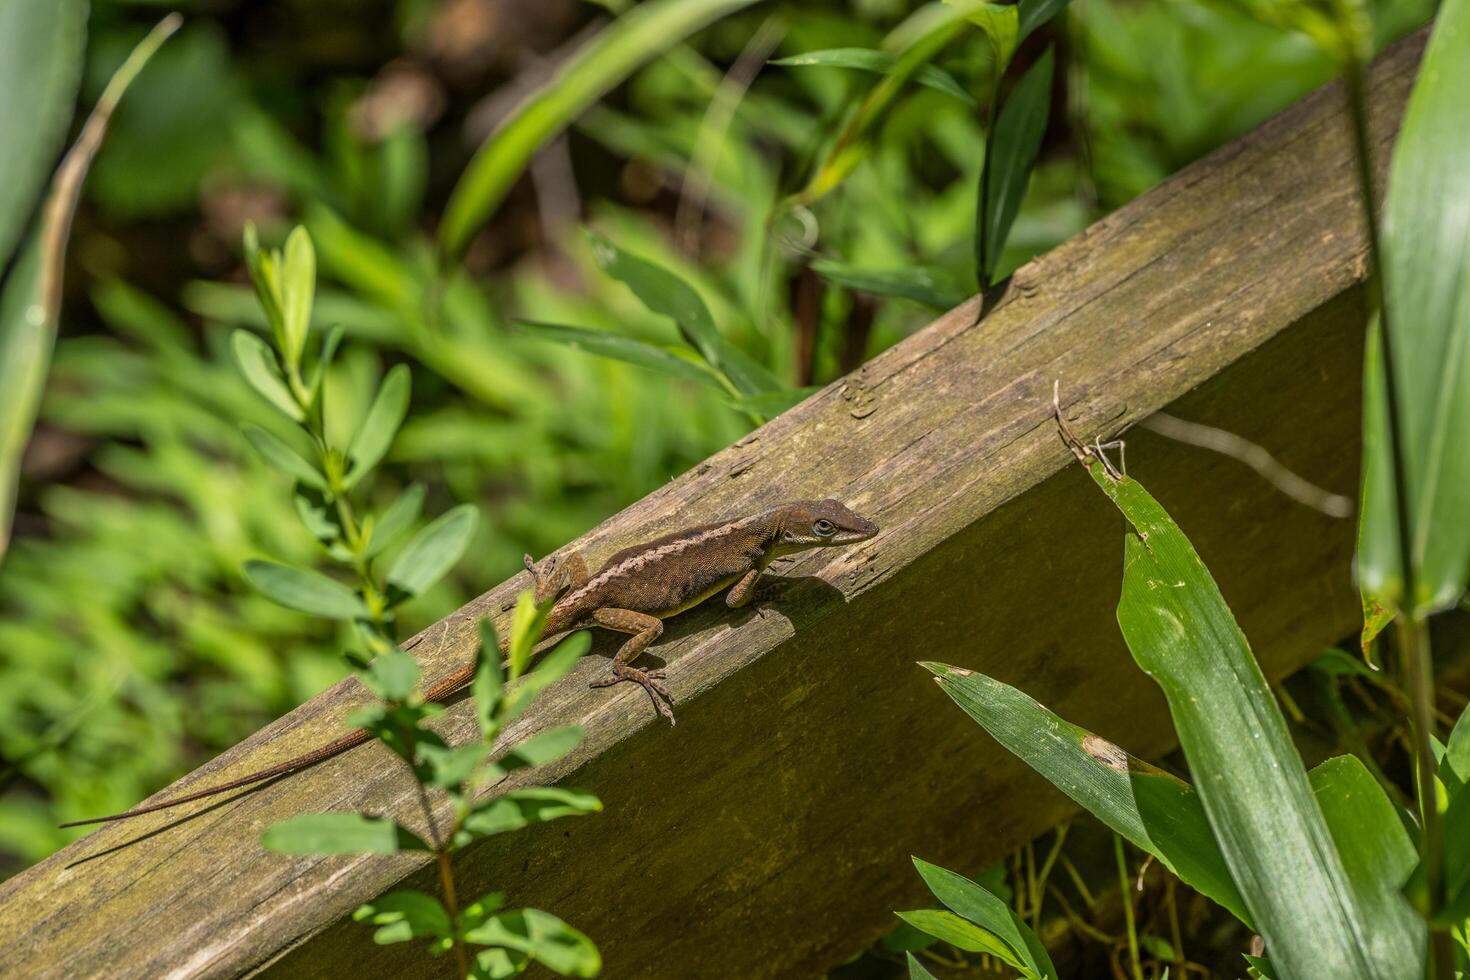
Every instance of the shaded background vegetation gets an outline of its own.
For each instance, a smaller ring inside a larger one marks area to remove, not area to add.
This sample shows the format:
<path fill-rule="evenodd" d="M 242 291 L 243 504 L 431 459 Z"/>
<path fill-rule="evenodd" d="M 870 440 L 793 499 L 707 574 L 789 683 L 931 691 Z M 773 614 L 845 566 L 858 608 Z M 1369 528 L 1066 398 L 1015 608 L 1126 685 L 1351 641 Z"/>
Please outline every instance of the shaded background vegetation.
<path fill-rule="evenodd" d="M 89 179 L 70 252 L 63 322 L 39 422 L 24 462 L 14 542 L 0 567 L 0 874 L 11 873 L 66 843 L 57 820 L 125 808 L 345 674 L 336 628 L 272 605 L 242 581 L 241 563 L 264 554 L 310 565 L 318 554 L 274 472 L 247 448 L 238 423 L 278 424 L 240 378 L 224 343 L 234 325 L 259 323 L 237 244 L 247 219 L 275 242 L 297 221 L 309 227 L 320 256 L 319 318 L 349 333 L 327 388 L 328 420 L 350 433 L 388 366 L 408 362 L 414 371 L 412 414 L 378 480 L 386 502 L 411 481 L 426 484 L 430 515 L 467 500 L 482 509 L 477 539 L 455 576 L 403 609 L 403 636 L 516 570 L 521 552 L 543 555 L 739 436 L 754 420 L 720 391 L 545 343 L 513 329 L 514 318 L 574 323 L 674 344 L 677 332 L 599 271 L 580 226 L 589 225 L 697 283 L 729 339 L 793 387 L 825 383 L 913 331 L 970 288 L 975 189 L 985 143 L 975 109 L 950 94 L 918 86 L 897 103 L 870 157 L 812 213 L 813 228 L 767 225 L 774 203 L 798 183 L 849 99 L 874 77 L 843 68 L 765 67 L 734 105 L 727 134 L 710 151 L 710 100 L 763 28 L 778 57 L 822 48 L 872 47 L 916 5 L 876 0 L 760 4 L 668 50 L 541 152 L 443 291 L 440 322 L 430 329 L 415 312 L 440 212 L 473 151 L 526 90 L 609 16 L 604 5 L 573 0 L 201 0 L 127 96 Z M 1333 67 L 1309 42 L 1211 7 L 1154 0 L 1079 0 L 1020 49 L 1020 64 L 1057 44 L 1053 105 L 1040 160 L 1001 265 L 1005 273 L 1326 81 Z M 155 3 L 97 0 L 92 4 L 83 108 L 163 9 Z M 769 260 L 799 238 L 837 268 L 909 271 L 907 298 L 856 291 Z M 1424 21 L 1429 2 L 1377 3 L 1380 44 Z M 977 76 L 986 56 L 979 35 L 950 48 L 938 63 L 962 81 Z M 698 151 L 711 161 L 707 195 L 685 180 Z"/>

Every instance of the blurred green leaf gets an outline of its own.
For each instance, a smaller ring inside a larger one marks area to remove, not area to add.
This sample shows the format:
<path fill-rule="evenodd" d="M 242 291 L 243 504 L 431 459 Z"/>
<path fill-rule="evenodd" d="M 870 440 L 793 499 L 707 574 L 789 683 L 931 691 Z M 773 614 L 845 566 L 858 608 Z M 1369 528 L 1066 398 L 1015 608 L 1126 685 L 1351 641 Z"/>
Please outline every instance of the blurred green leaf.
<path fill-rule="evenodd" d="M 1056 970 L 1048 954 L 1033 931 L 998 897 L 980 885 L 956 873 L 913 857 L 913 863 L 934 896 L 952 911 L 988 931 L 1003 942 L 1025 972 L 1040 977 L 1056 978 Z"/>
<path fill-rule="evenodd" d="M 1391 800 L 1360 760 L 1346 755 L 1328 759 L 1308 772 L 1309 780 L 1349 880 L 1357 894 L 1364 915 L 1379 926 L 1379 936 L 1394 937 L 1387 947 L 1374 952 L 1381 962 L 1424 963 L 1425 931 L 1422 920 L 1402 892 L 1418 860 L 1418 853 Z"/>
<path fill-rule="evenodd" d="M 325 379 L 326 373 L 346 332 L 344 326 L 338 325 L 327 330 L 317 357 L 306 379 L 306 388 L 312 399 L 316 398 Z"/>
<path fill-rule="evenodd" d="M 18 254 L 0 284 L 0 559 L 8 548 L 22 456 L 40 403 L 60 313 L 65 255 L 75 209 L 88 168 L 103 139 L 110 116 L 133 79 L 181 21 L 177 14 L 164 18 L 135 49 L 110 80 L 72 147 L 56 170 L 44 202 Z M 0 110 L 0 123 L 35 123 L 38 139 L 66 124 L 48 116 L 57 109 L 44 107 L 75 87 L 65 79 L 75 68 L 73 45 L 80 43 L 77 7 L 70 1 L 47 17 L 45 12 L 29 11 L 11 15 L 12 3 L 0 25 L 29 33 L 0 40 L 0 82 L 6 82 L 11 65 L 44 78 L 55 74 L 46 89 L 59 88 L 48 95 L 36 93 L 30 82 L 11 79 L 15 87 L 6 90 L 6 107 Z M 49 165 L 50 149 L 37 162 L 24 148 L 8 158 L 12 173 L 0 172 L 0 187 L 12 176 L 23 184 L 34 181 L 28 170 Z M 31 93 L 41 102 L 18 110 L 9 107 L 17 96 Z M 38 69 L 32 55 L 60 58 L 59 64 Z M 7 225 L 0 226 L 0 238 L 10 241 L 18 233 Z M 5 44 L 38 45 L 36 52 L 19 52 Z M 25 140 L 14 131 L 2 131 L 11 145 Z M 31 213 L 24 200 L 13 200 L 21 215 Z M 12 211 L 0 219 L 8 223 L 16 218 Z"/>
<path fill-rule="evenodd" d="M 1455 775 L 1461 784 L 1470 784 L 1470 707 L 1461 712 L 1448 740 L 1444 757 L 1441 763 L 1441 779 L 1447 770 Z"/>
<path fill-rule="evenodd" d="M 920 266 L 896 269 L 866 269 L 827 259 L 816 259 L 809 264 L 812 270 L 829 281 L 849 289 L 912 300 L 936 310 L 947 311 L 964 302 L 968 297 L 965 291 L 936 270 Z"/>
<path fill-rule="evenodd" d="M 529 706 L 540 693 L 567 674 L 590 647 L 590 635 L 586 629 L 572 634 L 556 645 L 528 675 L 510 693 L 502 710 L 503 720 L 507 722 L 516 717 Z"/>
<path fill-rule="evenodd" d="M 1011 4 L 985 3 L 972 8 L 966 17 L 969 21 L 982 29 L 992 50 L 994 61 L 994 75 L 997 79 L 1003 75 L 1010 62 L 1018 44 L 1019 17 L 1017 5 Z"/>
<path fill-rule="evenodd" d="M 436 897 L 419 891 L 401 890 L 388 893 L 358 907 L 353 914 L 354 921 L 366 921 L 378 927 L 374 933 L 374 942 L 382 946 L 415 938 L 452 936 L 453 929 L 448 914 Z"/>
<path fill-rule="evenodd" d="M 517 743 L 498 763 L 507 772 L 523 768 L 537 767 L 557 760 L 573 749 L 583 739 L 584 729 L 578 725 L 567 725 L 541 731 Z"/>
<path fill-rule="evenodd" d="M 528 826 L 570 816 L 579 816 L 601 811 L 601 802 L 593 795 L 557 787 L 526 787 L 508 792 L 500 796 L 477 805 L 462 822 L 464 836 L 461 845 L 473 839 L 523 829 Z"/>
<path fill-rule="evenodd" d="M 626 12 L 561 65 L 557 75 L 526 99 L 486 140 L 463 173 L 448 202 L 439 231 L 440 251 L 454 260 L 461 256 L 475 232 L 490 218 L 536 151 L 550 138 L 577 118 L 583 111 L 651 59 L 712 22 L 750 5 L 755 0 L 647 0 Z"/>
<path fill-rule="evenodd" d="M 532 591 L 528 589 L 520 592 L 512 615 L 511 632 L 508 648 L 508 668 L 511 679 L 517 679 L 529 664 L 534 649 L 541 635 L 541 630 L 551 603 L 537 604 Z"/>
<path fill-rule="evenodd" d="M 478 622 L 479 644 L 475 653 L 478 661 L 472 684 L 472 694 L 475 706 L 476 718 L 483 738 L 489 738 L 498 729 L 495 720 L 504 691 L 505 680 L 500 660 L 501 654 L 497 631 L 493 619 L 484 617 Z"/>
<path fill-rule="evenodd" d="M 349 619 L 369 615 L 359 596 L 348 587 L 316 571 L 262 560 L 252 560 L 245 563 L 244 572 L 248 580 L 264 595 L 281 605 L 307 613 L 335 619 Z"/>
<path fill-rule="evenodd" d="M 388 583 L 408 596 L 418 595 L 450 571 L 466 550 L 474 534 L 478 520 L 478 510 L 473 504 L 464 504 L 450 510 L 428 525 L 412 538 L 395 560 L 387 575 Z"/>
<path fill-rule="evenodd" d="M 1035 30 L 1044 24 L 1066 7 L 1068 0 L 1020 0 L 1017 6 L 1019 14 L 1017 43 L 1024 40 Z"/>
<path fill-rule="evenodd" d="M 1162 687 L 1201 799 L 1225 858 L 1281 977 L 1396 977 L 1416 973 L 1413 937 L 1389 931 L 1394 924 L 1369 921 L 1336 849 L 1278 705 L 1212 577 L 1166 511 L 1132 478 L 1114 480 L 1095 459 L 1087 471 L 1135 529 L 1126 536 L 1123 591 L 1117 619 L 1136 662 Z"/>
<path fill-rule="evenodd" d="M 1129 754 L 1116 745 L 1065 721 L 1019 690 L 980 673 L 940 664 L 924 663 L 925 668 L 934 673 L 942 690 L 1001 744 L 1114 831 L 1153 856 L 1188 885 L 1223 906 L 1248 926 L 1252 923 L 1250 912 L 1234 883 L 1198 796 L 1187 783 Z"/>
<path fill-rule="evenodd" d="M 925 933 L 962 950 L 992 955 L 1019 971 L 1026 977 L 1035 977 L 1015 951 L 1005 942 L 989 930 L 970 922 L 947 910 L 924 909 L 896 913 L 903 921 Z"/>
<path fill-rule="evenodd" d="M 388 372 L 361 426 L 354 437 L 348 452 L 352 465 L 345 478 L 346 487 L 351 488 L 376 466 L 386 453 L 407 413 L 411 385 L 410 368 L 404 364 L 397 364 Z"/>
<path fill-rule="evenodd" d="M 1053 49 L 1049 46 L 1041 57 L 1030 67 L 1002 105 L 988 142 L 981 173 L 976 226 L 976 256 L 977 278 L 982 287 L 992 284 L 1009 233 L 1026 191 L 1046 127 L 1050 105 L 1053 68 Z"/>
<path fill-rule="evenodd" d="M 65 138 L 74 107 L 86 43 L 87 4 L 81 0 L 52 0 L 40 3 L 7 3 L 0 6 L 0 92 L 7 93 L 0 103 L 0 132 L 8 135 L 0 144 L 0 281 L 33 213 L 33 207 Z"/>
<path fill-rule="evenodd" d="M 771 418 L 788 410 L 822 389 L 819 385 L 796 388 L 751 395 L 743 395 L 727 399 L 727 404 L 740 411 L 757 416 L 763 420 Z"/>
<path fill-rule="evenodd" d="M 720 383 L 719 376 L 701 363 L 679 354 L 667 348 L 634 338 L 605 331 L 518 319 L 517 324 L 523 333 L 601 356 L 646 368 L 667 375 L 718 387 Z"/>
<path fill-rule="evenodd" d="M 240 371 L 252 387 L 264 398 L 289 418 L 297 422 L 303 421 L 304 416 L 296 400 L 289 390 L 274 353 L 266 342 L 250 331 L 236 328 L 231 337 L 231 348 Z"/>
<path fill-rule="evenodd" d="M 1470 441 L 1470 274 L 1470 167 L 1470 101 L 1470 2 L 1450 0 L 1441 6 L 1395 143 L 1383 213 L 1383 287 L 1392 335 L 1384 339 L 1376 326 L 1371 329 L 1365 371 L 1363 498 L 1357 569 L 1365 597 L 1389 608 L 1403 605 L 1393 471 L 1380 343 L 1392 344 L 1402 431 L 1403 483 L 1411 499 L 1407 507 L 1418 593 L 1408 604 L 1415 616 L 1446 608 L 1461 599 L 1470 578 L 1470 455 L 1462 450 Z"/>
<path fill-rule="evenodd" d="M 311 854 L 396 853 L 404 851 L 432 851 L 431 847 L 415 834 L 388 819 L 371 817 L 351 812 L 329 812 L 298 815 L 268 827 L 261 835 L 261 845 L 269 850 L 287 854 Z"/>
<path fill-rule="evenodd" d="M 835 48 L 808 52 L 769 61 L 770 65 L 795 67 L 808 66 L 826 66 L 858 69 L 878 74 L 887 74 L 895 65 L 899 57 L 892 52 L 866 48 Z M 976 107 L 976 101 L 951 74 L 933 65 L 924 65 L 914 75 L 915 82 L 953 96 L 971 107 Z"/>
<path fill-rule="evenodd" d="M 458 746 L 441 746 L 430 743 L 422 744 L 419 749 L 420 755 L 429 767 L 429 781 L 431 785 L 448 790 L 458 787 L 465 783 L 484 762 L 490 751 L 490 746 L 477 741 Z"/>
<path fill-rule="evenodd" d="M 407 487 L 381 515 L 375 523 L 371 540 L 365 554 L 369 558 L 374 557 L 392 544 L 413 525 L 420 515 L 425 494 L 424 484 L 414 483 Z"/>
<path fill-rule="evenodd" d="M 322 491 L 327 491 L 327 482 L 321 472 L 282 440 L 258 425 L 247 423 L 242 426 L 242 430 L 247 439 L 265 460 L 280 470 L 306 485 Z"/>
<path fill-rule="evenodd" d="M 282 313 L 287 346 L 283 353 L 289 363 L 300 365 L 310 324 L 316 279 L 316 259 L 311 240 L 304 227 L 295 227 L 287 238 L 281 272 L 281 294 L 283 305 Z"/>
<path fill-rule="evenodd" d="M 595 260 L 604 272 L 628 286 L 646 307 L 673 320 L 688 343 L 700 353 L 711 367 L 725 375 L 743 394 L 755 394 L 779 390 L 783 385 L 771 372 L 725 340 L 719 331 L 707 306 L 696 290 L 681 278 L 659 266 L 625 251 L 604 237 L 589 229 L 587 234 Z"/>
<path fill-rule="evenodd" d="M 418 663 L 412 655 L 402 650 L 393 650 L 375 658 L 367 671 L 359 676 L 366 687 L 385 700 L 400 702 L 408 700 L 417 688 L 420 673 Z"/>

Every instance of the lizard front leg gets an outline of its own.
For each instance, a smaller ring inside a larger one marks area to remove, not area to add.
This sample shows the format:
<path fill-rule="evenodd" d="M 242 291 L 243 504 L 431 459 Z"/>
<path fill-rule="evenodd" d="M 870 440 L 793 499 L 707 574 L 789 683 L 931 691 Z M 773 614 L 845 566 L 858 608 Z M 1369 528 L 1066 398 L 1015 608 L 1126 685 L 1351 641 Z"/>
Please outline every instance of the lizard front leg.
<path fill-rule="evenodd" d="M 745 607 L 755 599 L 761 588 L 763 569 L 755 566 L 745 573 L 731 588 L 726 597 L 726 603 L 729 608 L 738 609 Z"/>
<path fill-rule="evenodd" d="M 673 699 L 666 687 L 657 681 L 664 676 L 664 671 L 645 671 L 631 666 L 631 662 L 662 634 L 664 624 L 657 617 L 627 609 L 605 607 L 593 611 L 590 618 L 593 623 L 608 629 L 632 635 L 623 645 L 613 659 L 611 669 L 612 677 L 590 683 L 593 688 L 608 687 L 625 681 L 637 683 L 647 691 L 657 711 L 673 724 L 675 720 L 670 705 Z"/>

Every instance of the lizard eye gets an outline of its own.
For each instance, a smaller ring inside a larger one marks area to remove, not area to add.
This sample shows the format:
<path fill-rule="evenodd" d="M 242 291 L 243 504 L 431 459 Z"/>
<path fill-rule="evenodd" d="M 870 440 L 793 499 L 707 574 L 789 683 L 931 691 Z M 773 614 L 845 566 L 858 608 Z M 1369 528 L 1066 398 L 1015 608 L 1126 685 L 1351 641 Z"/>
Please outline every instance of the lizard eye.
<path fill-rule="evenodd" d="M 817 535 L 823 537 L 831 536 L 836 530 L 835 526 L 832 522 L 825 519 L 820 519 L 814 522 L 813 529 Z"/>

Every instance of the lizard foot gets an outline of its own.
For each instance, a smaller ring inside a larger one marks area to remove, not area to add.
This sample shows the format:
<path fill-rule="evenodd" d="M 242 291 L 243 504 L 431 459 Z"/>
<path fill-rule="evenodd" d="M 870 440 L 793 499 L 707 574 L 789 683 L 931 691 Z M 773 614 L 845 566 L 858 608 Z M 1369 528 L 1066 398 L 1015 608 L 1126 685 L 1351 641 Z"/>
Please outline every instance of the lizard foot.
<path fill-rule="evenodd" d="M 673 697 L 670 691 L 658 681 L 666 676 L 663 670 L 646 671 L 624 666 L 613 666 L 613 676 L 590 682 L 589 686 L 593 688 L 603 688 L 626 682 L 637 683 L 645 689 L 659 714 L 667 719 L 671 725 L 676 723 L 672 708 Z"/>

